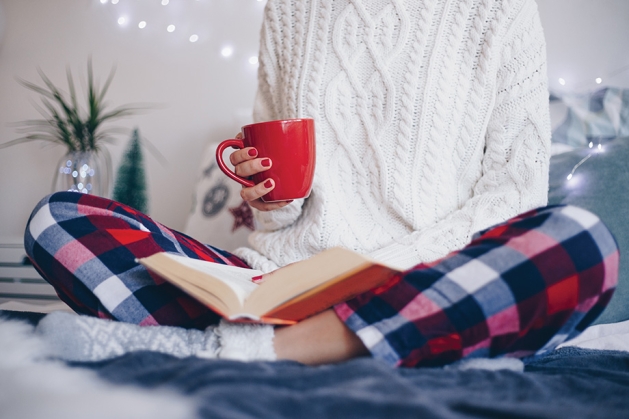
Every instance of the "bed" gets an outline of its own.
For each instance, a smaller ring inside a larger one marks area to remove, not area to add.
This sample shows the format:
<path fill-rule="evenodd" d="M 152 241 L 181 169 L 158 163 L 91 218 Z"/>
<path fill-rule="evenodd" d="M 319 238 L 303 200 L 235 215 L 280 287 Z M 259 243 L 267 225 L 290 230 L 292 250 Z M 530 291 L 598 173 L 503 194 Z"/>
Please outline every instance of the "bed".
<path fill-rule="evenodd" d="M 464 361 L 442 368 L 394 369 L 369 357 L 335 365 L 309 367 L 293 362 L 259 362 L 247 363 L 191 357 L 181 359 L 158 352 L 132 352 L 106 361 L 83 363 L 61 363 L 38 356 L 31 364 L 12 361 L 12 371 L 0 362 L 0 375 L 4 376 L 0 391 L 0 417 L 13 418 L 145 417 L 158 418 L 256 418 L 339 417 L 382 418 L 386 417 L 465 418 L 502 418 L 506 417 L 555 418 L 625 418 L 629 416 L 629 321 L 591 327 L 579 339 L 544 356 L 530 358 L 523 361 L 509 359 Z M 21 339 L 13 335 L 12 342 L 23 341 L 17 349 L 24 355 L 33 349 L 25 349 L 33 327 L 44 314 L 37 313 L 3 311 L 0 315 L 0 339 L 7 343 L 6 326 L 19 326 L 22 333 Z M 2 345 L 2 360 L 14 359 L 10 345 Z"/>

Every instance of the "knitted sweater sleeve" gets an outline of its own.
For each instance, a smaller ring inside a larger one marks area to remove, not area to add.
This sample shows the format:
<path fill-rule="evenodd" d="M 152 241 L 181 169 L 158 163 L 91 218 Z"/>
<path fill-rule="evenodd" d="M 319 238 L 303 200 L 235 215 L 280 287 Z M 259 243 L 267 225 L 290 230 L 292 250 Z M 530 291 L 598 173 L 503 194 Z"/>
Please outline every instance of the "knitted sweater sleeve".
<path fill-rule="evenodd" d="M 281 53 L 280 48 L 277 44 L 280 40 L 272 33 L 277 29 L 273 24 L 275 17 L 273 6 L 270 1 L 266 7 L 260 37 L 259 63 L 258 74 L 258 86 L 254 102 L 253 117 L 255 122 L 274 120 L 295 117 L 291 115 L 285 115 L 280 110 L 282 101 L 280 95 L 281 88 L 280 65 Z M 256 230 L 275 231 L 292 224 L 301 215 L 304 199 L 298 199 L 287 206 L 271 211 L 261 211 L 251 208 L 257 223 Z"/>
<path fill-rule="evenodd" d="M 407 268 L 443 257 L 453 250 L 461 249 L 470 242 L 474 233 L 504 221 L 523 212 L 547 204 L 548 178 L 550 151 L 550 124 L 546 69 L 546 49 L 542 28 L 534 1 L 529 3 L 520 12 L 505 36 L 498 67 L 493 110 L 490 115 L 485 136 L 485 148 L 482 164 L 482 175 L 475 186 L 472 197 L 457 210 L 428 227 L 405 236 L 370 254 L 374 259 Z"/>

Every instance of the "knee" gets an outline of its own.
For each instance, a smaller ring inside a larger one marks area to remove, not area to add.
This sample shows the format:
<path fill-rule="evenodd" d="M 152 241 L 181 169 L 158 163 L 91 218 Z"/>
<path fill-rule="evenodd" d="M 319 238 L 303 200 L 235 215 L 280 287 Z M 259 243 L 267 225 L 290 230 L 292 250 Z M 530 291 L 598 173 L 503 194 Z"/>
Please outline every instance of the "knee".
<path fill-rule="evenodd" d="M 39 201 L 32 212 L 26 224 L 24 236 L 24 244 L 26 252 L 32 260 L 33 256 L 33 248 L 40 235 L 47 229 L 60 221 L 64 212 L 62 208 L 67 207 L 71 205 L 75 205 L 82 194 L 74 192 L 57 192 L 46 196 Z"/>
<path fill-rule="evenodd" d="M 572 241 L 572 246 L 578 245 L 583 251 L 587 250 L 592 251 L 598 250 L 603 258 L 618 253 L 618 245 L 612 233 L 602 220 L 595 214 L 585 209 L 571 205 L 548 207 L 548 211 L 550 212 L 551 224 L 558 223 L 553 219 L 558 219 L 560 224 L 564 225 L 564 229 L 558 231 L 556 239 L 562 243 Z"/>
<path fill-rule="evenodd" d="M 565 228 L 557 230 L 555 238 L 565 252 L 569 254 L 580 280 L 589 283 L 580 286 L 591 289 L 595 283 L 601 286 L 599 290 L 601 294 L 614 289 L 618 281 L 619 259 L 619 250 L 618 245 L 612 233 L 599 217 L 590 211 L 574 206 L 568 206 L 551 207 L 552 216 L 559 220 L 552 223 L 562 223 Z"/>

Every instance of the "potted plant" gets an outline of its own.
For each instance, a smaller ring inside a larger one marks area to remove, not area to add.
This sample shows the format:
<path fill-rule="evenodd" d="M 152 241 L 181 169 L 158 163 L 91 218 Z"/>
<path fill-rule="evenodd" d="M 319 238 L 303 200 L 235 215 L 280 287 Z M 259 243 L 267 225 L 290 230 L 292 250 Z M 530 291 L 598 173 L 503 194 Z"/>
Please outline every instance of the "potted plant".
<path fill-rule="evenodd" d="M 43 141 L 66 146 L 66 153 L 60 160 L 56 168 L 52 183 L 52 191 L 69 190 L 94 194 L 101 196 L 109 196 L 112 175 L 111 158 L 109 152 L 103 145 L 113 140 L 115 135 L 126 131 L 113 127 L 105 128 L 104 124 L 132 114 L 142 108 L 127 105 L 108 110 L 104 99 L 116 70 L 112 69 L 104 85 L 99 89 L 94 80 L 91 59 L 87 66 L 86 104 L 82 107 L 79 103 L 71 70 L 67 70 L 68 93 L 64 92 L 53 84 L 49 78 L 38 68 L 38 72 L 44 84 L 43 86 L 18 78 L 19 83 L 40 95 L 43 108 L 36 107 L 44 119 L 28 120 L 19 123 L 18 132 L 25 135 L 1 145 L 1 148 L 32 141 Z"/>

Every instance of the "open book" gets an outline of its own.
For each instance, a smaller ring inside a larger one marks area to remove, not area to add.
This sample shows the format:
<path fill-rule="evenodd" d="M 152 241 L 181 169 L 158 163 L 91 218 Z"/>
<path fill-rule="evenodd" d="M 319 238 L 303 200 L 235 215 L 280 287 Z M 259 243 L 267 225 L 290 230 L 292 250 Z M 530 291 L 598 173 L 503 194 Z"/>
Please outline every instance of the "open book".
<path fill-rule="evenodd" d="M 279 324 L 292 324 L 385 283 L 401 270 L 384 265 L 352 251 L 337 247 L 322 252 L 309 259 L 285 266 L 269 274 L 264 283 L 259 285 L 250 281 L 253 276 L 263 275 L 260 271 L 208 262 L 162 252 L 137 260 L 146 268 L 175 285 L 222 316 L 232 321 L 246 321 Z"/>

